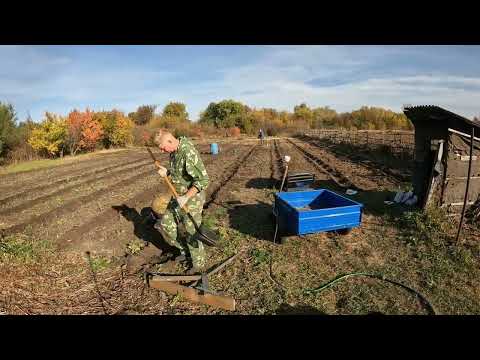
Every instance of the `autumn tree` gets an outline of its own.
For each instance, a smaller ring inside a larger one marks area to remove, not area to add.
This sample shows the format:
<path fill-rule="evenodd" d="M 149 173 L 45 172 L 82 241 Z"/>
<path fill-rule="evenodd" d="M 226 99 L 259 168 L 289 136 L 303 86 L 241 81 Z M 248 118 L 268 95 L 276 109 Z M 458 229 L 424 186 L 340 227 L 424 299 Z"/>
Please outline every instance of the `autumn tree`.
<path fill-rule="evenodd" d="M 314 116 L 313 112 L 305 103 L 301 103 L 301 104 L 294 107 L 294 116 L 295 120 L 302 120 L 306 122 L 311 125 L 313 122 Z"/>
<path fill-rule="evenodd" d="M 99 122 L 103 130 L 102 143 L 105 148 L 109 148 L 112 146 L 125 146 L 131 144 L 133 141 L 133 130 L 135 126 L 134 122 L 129 117 L 125 116 L 123 112 L 114 109 L 111 111 L 96 112 L 93 116 L 94 119 Z"/>
<path fill-rule="evenodd" d="M 241 125 L 241 123 L 244 119 L 249 109 L 243 104 L 239 102 L 232 100 L 224 100 L 218 103 L 213 102 L 209 104 L 205 111 L 201 113 L 200 122 L 201 123 L 213 125 L 218 128 L 226 128 L 238 125 Z"/>
<path fill-rule="evenodd" d="M 162 116 L 176 119 L 179 121 L 184 121 L 188 120 L 189 115 L 186 111 L 186 105 L 180 102 L 171 102 L 165 106 L 162 113 Z"/>
<path fill-rule="evenodd" d="M 81 149 L 89 151 L 93 151 L 102 137 L 103 133 L 103 128 L 102 130 L 101 124 L 93 119 L 92 115 L 90 115 L 85 117 L 85 122 L 83 128 L 80 144 Z"/>
<path fill-rule="evenodd" d="M 104 147 L 108 149 L 112 146 L 111 139 L 112 135 L 115 129 L 116 123 L 116 117 L 115 115 L 116 111 L 115 109 L 111 111 L 105 111 L 95 112 L 93 115 L 93 119 L 98 122 L 102 126 L 103 134 L 101 141 L 102 141 Z"/>
<path fill-rule="evenodd" d="M 133 141 L 133 133 L 132 131 L 135 125 L 132 120 L 127 117 L 123 116 L 123 113 L 117 113 L 115 128 L 114 129 L 110 136 L 110 141 L 112 145 L 117 146 L 125 146 L 131 144 Z"/>
<path fill-rule="evenodd" d="M 136 111 L 134 112 L 129 113 L 128 116 L 135 124 L 140 125 L 144 125 L 148 123 L 154 118 L 155 112 L 157 106 L 155 105 L 143 105 L 138 107 Z"/>
<path fill-rule="evenodd" d="M 67 145 L 68 126 L 65 118 L 46 112 L 44 119 L 40 125 L 32 130 L 28 142 L 34 150 L 43 155 L 51 156 L 63 155 L 65 149 Z"/>
<path fill-rule="evenodd" d="M 335 120 L 338 115 L 336 111 L 326 106 L 327 107 L 322 107 L 314 108 L 313 111 L 313 123 L 314 127 L 319 128 L 329 127 L 333 125 Z"/>
<path fill-rule="evenodd" d="M 98 119 L 94 119 L 94 113 L 87 109 L 84 113 L 77 110 L 70 112 L 67 118 L 67 122 L 68 132 L 67 141 L 71 155 L 76 155 L 79 150 L 93 150 L 103 135 L 103 129 Z"/>

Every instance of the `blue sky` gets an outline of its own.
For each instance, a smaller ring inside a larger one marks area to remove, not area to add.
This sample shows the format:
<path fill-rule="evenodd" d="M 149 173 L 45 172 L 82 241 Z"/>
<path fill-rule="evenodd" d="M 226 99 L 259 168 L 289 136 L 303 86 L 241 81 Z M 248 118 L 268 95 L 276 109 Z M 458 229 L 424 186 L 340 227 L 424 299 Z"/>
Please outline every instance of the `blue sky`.
<path fill-rule="evenodd" d="M 45 111 L 66 114 L 74 108 L 99 110 L 116 108 L 127 113 L 144 104 L 157 104 L 160 111 L 169 101 L 180 101 L 185 103 L 191 118 L 195 120 L 210 102 L 232 98 L 253 107 L 267 107 L 292 111 L 295 105 L 305 101 L 311 107 L 328 106 L 341 112 L 356 109 L 363 105 L 385 107 L 399 112 L 404 104 L 428 104 L 441 106 L 470 118 L 480 115 L 480 46 L 236 46 L 0 46 L 0 101 L 13 103 L 20 120 L 26 119 L 28 111 L 34 120 L 41 120 Z"/>

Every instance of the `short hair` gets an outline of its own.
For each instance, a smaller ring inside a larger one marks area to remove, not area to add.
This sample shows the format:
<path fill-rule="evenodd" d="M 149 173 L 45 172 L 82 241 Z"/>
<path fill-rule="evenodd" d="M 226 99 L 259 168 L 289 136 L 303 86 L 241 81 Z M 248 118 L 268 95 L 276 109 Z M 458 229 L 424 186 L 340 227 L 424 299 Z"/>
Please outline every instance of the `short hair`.
<path fill-rule="evenodd" d="M 171 132 L 166 129 L 159 129 L 155 135 L 154 140 L 155 143 L 158 144 L 159 144 L 161 138 L 165 135 L 170 134 L 171 136 Z"/>

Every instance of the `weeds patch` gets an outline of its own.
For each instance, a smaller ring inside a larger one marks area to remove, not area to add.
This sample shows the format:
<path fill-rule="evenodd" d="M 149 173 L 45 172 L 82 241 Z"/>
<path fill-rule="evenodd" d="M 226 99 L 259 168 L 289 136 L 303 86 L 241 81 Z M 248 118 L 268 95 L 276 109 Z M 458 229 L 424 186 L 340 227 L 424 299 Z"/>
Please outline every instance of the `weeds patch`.
<path fill-rule="evenodd" d="M 39 259 L 43 255 L 47 253 L 51 250 L 51 243 L 44 240 L 37 240 L 22 234 L 15 234 L 3 238 L 0 242 L 0 260 L 4 261 L 8 261 L 33 262 Z"/>
<path fill-rule="evenodd" d="M 143 248 L 143 242 L 137 239 L 134 239 L 127 244 L 127 253 L 133 255 L 135 255 L 139 253 Z"/>
<path fill-rule="evenodd" d="M 92 270 L 95 273 L 99 272 L 106 269 L 111 265 L 112 261 L 109 259 L 105 257 L 101 256 L 93 256 L 95 257 L 91 257 L 90 262 Z"/>
<path fill-rule="evenodd" d="M 253 259 L 256 266 L 263 264 L 265 264 L 269 262 L 271 258 L 271 253 L 268 251 L 260 249 L 252 249 L 251 251 L 251 255 Z"/>
<path fill-rule="evenodd" d="M 439 208 L 430 208 L 424 211 L 419 211 L 405 212 L 400 218 L 399 224 L 400 228 L 403 232 L 403 238 L 406 243 L 412 245 L 417 246 L 422 243 L 433 245 L 444 243 L 450 239 L 449 233 L 452 229 L 451 223 L 448 219 L 444 210 Z"/>

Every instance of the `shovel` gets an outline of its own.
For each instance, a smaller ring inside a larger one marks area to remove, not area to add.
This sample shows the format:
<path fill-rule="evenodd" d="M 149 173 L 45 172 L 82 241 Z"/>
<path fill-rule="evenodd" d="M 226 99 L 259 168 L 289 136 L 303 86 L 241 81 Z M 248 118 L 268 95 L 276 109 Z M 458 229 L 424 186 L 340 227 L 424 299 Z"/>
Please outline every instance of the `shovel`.
<path fill-rule="evenodd" d="M 210 229 L 209 229 L 202 224 L 199 226 L 185 207 L 182 207 L 181 210 L 183 210 L 189 218 L 194 225 L 196 230 L 196 234 L 194 235 L 195 239 L 200 241 L 210 246 L 217 246 L 217 242 L 219 238 L 219 234 Z M 169 178 L 166 176 L 164 179 L 172 194 L 176 200 L 179 196 L 176 190 L 172 184 Z M 149 148 L 147 146 L 147 149 L 155 163 L 157 165 L 159 164 L 155 158 L 155 157 Z"/>

